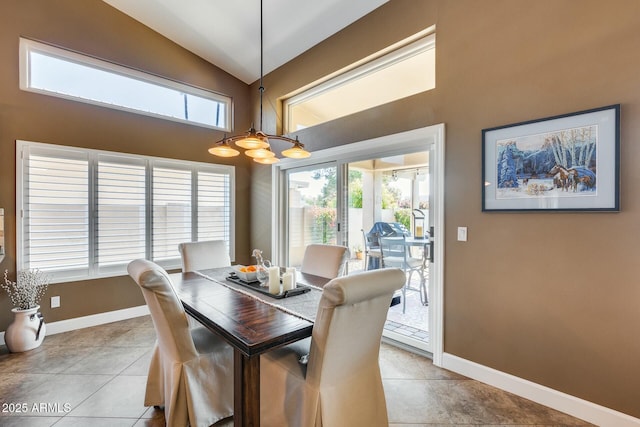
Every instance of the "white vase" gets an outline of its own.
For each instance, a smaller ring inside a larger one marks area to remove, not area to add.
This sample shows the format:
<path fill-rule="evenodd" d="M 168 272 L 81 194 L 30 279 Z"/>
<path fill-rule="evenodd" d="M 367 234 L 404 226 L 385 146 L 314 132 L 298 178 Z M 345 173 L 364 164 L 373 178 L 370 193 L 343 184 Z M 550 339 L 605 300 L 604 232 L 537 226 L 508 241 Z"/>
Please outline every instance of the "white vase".
<path fill-rule="evenodd" d="M 38 311 L 40 307 L 39 305 L 32 308 L 26 309 L 13 308 L 14 317 L 13 321 L 7 328 L 4 339 L 8 349 L 11 353 L 27 351 L 39 347 L 43 340 L 46 332 L 46 325 L 42 319 L 41 315 Z"/>

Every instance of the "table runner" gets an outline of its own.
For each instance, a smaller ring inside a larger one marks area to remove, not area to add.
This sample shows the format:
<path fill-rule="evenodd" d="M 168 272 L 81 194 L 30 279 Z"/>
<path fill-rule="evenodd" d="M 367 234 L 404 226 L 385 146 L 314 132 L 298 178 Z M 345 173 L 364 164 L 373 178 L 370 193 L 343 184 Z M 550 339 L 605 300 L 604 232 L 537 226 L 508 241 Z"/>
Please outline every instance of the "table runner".
<path fill-rule="evenodd" d="M 250 289 L 226 280 L 226 277 L 234 270 L 230 267 L 223 267 L 196 271 L 197 274 L 233 290 L 260 301 L 265 304 L 272 306 L 290 314 L 311 322 L 315 321 L 317 310 L 322 293 L 322 289 L 305 283 L 311 290 L 302 294 L 280 299 L 272 299 Z"/>

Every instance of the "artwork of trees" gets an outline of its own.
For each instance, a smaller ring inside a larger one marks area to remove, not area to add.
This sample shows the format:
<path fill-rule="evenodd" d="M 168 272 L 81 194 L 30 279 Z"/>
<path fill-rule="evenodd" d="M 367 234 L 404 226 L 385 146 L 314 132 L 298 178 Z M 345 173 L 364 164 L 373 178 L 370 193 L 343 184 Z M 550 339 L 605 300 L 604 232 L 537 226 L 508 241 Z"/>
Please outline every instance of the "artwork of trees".
<path fill-rule="evenodd" d="M 497 141 L 497 157 L 496 161 L 498 189 L 531 190 L 532 180 L 536 180 L 534 189 L 537 196 L 544 191 L 560 190 L 578 192 L 591 191 L 595 189 L 597 162 L 597 125 L 592 125 L 543 134 L 528 136 L 505 140 Z"/>

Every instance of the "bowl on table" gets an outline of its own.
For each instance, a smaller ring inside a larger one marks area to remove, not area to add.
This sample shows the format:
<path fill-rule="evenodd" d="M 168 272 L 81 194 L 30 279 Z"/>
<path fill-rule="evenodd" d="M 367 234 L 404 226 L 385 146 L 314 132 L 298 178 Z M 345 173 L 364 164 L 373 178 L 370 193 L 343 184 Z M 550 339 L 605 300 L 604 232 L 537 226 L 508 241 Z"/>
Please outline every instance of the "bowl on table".
<path fill-rule="evenodd" d="M 257 267 L 254 265 L 248 266 L 238 265 L 234 265 L 233 269 L 237 277 L 242 280 L 248 282 L 253 282 L 258 281 L 257 276 Z"/>

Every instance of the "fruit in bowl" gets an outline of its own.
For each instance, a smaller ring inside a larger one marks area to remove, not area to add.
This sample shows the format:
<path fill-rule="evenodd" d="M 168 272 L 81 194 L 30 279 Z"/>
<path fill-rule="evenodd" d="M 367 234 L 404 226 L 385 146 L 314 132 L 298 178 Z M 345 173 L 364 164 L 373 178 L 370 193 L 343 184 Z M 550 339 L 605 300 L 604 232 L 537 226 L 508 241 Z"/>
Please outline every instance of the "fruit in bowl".
<path fill-rule="evenodd" d="M 237 265 L 233 267 L 237 277 L 242 280 L 248 282 L 253 282 L 257 281 L 257 266 L 253 265 L 247 266 Z"/>

